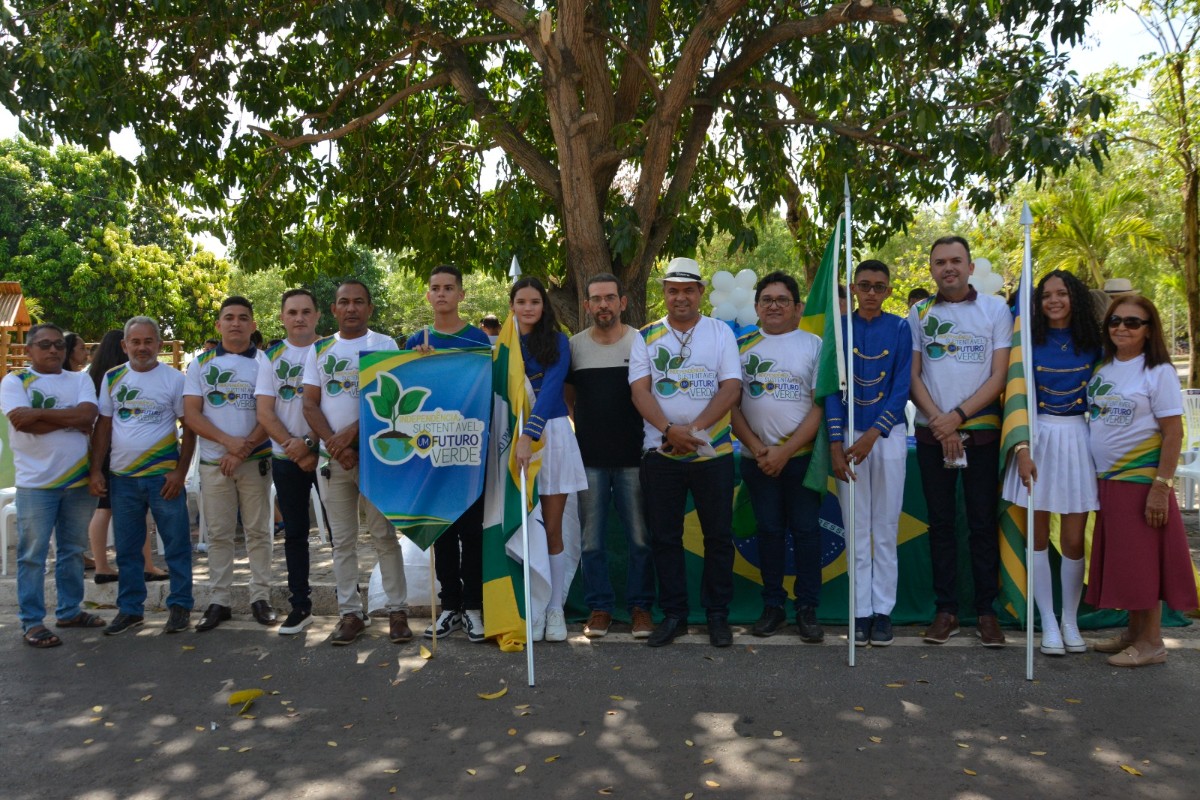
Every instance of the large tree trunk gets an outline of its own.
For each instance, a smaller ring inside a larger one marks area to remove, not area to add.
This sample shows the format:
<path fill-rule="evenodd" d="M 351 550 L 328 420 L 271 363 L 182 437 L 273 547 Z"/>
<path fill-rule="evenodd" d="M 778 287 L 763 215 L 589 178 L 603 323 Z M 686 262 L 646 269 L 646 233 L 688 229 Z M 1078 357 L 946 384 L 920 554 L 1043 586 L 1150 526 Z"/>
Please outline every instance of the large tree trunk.
<path fill-rule="evenodd" d="M 1194 163 L 1185 175 L 1183 190 L 1183 266 L 1188 314 L 1189 364 L 1188 388 L 1200 388 L 1200 212 L 1200 171 Z"/>

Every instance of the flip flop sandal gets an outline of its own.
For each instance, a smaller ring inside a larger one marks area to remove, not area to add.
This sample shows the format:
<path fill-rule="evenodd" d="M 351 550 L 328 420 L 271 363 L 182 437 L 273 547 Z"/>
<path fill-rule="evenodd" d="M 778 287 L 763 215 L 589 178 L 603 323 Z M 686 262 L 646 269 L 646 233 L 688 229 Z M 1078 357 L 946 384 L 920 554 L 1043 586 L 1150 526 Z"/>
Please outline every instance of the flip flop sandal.
<path fill-rule="evenodd" d="M 80 614 L 73 618 L 68 620 L 56 620 L 55 624 L 57 628 L 101 628 L 106 626 L 106 622 L 98 616 L 85 612 L 80 612 Z"/>
<path fill-rule="evenodd" d="M 63 644 L 62 640 L 49 630 L 43 626 L 38 626 L 24 633 L 23 638 L 26 644 L 37 649 L 44 649 L 59 646 Z"/>

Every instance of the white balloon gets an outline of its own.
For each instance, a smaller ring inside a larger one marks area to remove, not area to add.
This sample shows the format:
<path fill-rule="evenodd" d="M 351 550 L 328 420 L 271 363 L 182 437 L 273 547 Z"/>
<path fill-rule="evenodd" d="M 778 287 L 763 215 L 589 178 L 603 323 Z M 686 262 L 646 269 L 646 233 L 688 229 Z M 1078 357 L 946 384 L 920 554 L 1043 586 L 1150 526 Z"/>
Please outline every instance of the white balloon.
<path fill-rule="evenodd" d="M 742 269 L 736 276 L 736 284 L 740 287 L 753 290 L 758 280 L 756 273 L 749 269 Z"/>
<path fill-rule="evenodd" d="M 1003 278 L 995 273 L 988 272 L 981 276 L 977 273 L 972 276 L 971 283 L 976 287 L 977 291 L 987 294 L 996 294 L 1002 291 L 1003 287 Z"/>
<path fill-rule="evenodd" d="M 739 285 L 729 293 L 730 301 L 732 304 L 740 309 L 748 304 L 753 304 L 753 294 L 752 290 L 743 287 Z"/>
<path fill-rule="evenodd" d="M 737 317 L 738 313 L 736 306 L 729 302 L 714 306 L 713 315 L 717 318 L 723 320 L 733 320 Z"/>
<path fill-rule="evenodd" d="M 989 259 L 980 257 L 973 260 L 975 265 L 975 274 L 979 274 L 980 272 L 989 273 L 992 271 L 992 264 Z"/>
<path fill-rule="evenodd" d="M 711 281 L 711 285 L 713 289 L 719 290 L 727 292 L 733 289 L 735 285 L 735 280 L 733 275 L 729 272 L 725 270 L 720 270 L 713 274 Z"/>
<path fill-rule="evenodd" d="M 756 312 L 752 306 L 739 311 L 736 318 L 736 322 L 741 326 L 751 325 L 757 322 L 758 317 Z"/>
<path fill-rule="evenodd" d="M 710 305 L 714 308 L 730 300 L 729 293 L 719 289 L 715 289 L 708 294 Z"/>

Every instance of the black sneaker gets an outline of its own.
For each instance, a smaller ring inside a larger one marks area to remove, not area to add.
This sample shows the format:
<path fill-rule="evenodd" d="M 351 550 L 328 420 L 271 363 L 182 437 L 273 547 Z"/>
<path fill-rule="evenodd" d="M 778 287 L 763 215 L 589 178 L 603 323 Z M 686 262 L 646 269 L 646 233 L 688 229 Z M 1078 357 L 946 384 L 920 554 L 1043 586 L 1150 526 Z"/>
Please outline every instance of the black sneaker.
<path fill-rule="evenodd" d="M 299 633 L 314 622 L 311 611 L 298 609 L 293 608 L 278 630 L 279 635 L 293 635 Z"/>
<path fill-rule="evenodd" d="M 176 633 L 184 631 L 188 629 L 190 625 L 190 610 L 178 605 L 173 605 L 169 607 L 169 617 L 163 629 L 163 633 Z"/>
<path fill-rule="evenodd" d="M 883 614 L 876 614 L 872 620 L 870 641 L 872 646 L 888 646 L 892 643 L 894 639 L 891 620 L 889 615 Z"/>
<path fill-rule="evenodd" d="M 463 625 L 462 612 L 453 610 L 443 610 L 439 615 L 436 621 L 436 635 L 439 639 L 447 637 L 452 633 L 462 629 Z M 434 625 L 430 624 L 425 630 L 423 636 L 428 639 L 434 638 Z"/>
<path fill-rule="evenodd" d="M 786 615 L 782 607 L 765 606 L 759 619 L 754 625 L 751 632 L 755 637 L 770 637 L 787 625 Z"/>
<path fill-rule="evenodd" d="M 824 638 L 824 633 L 816 618 L 816 608 L 812 606 L 802 606 L 797 609 L 796 624 L 801 640 L 806 643 L 822 643 Z"/>
<path fill-rule="evenodd" d="M 144 617 L 128 614 L 122 612 L 117 614 L 116 616 L 102 632 L 106 635 L 118 635 L 130 629 L 142 626 L 144 623 Z"/>
<path fill-rule="evenodd" d="M 872 617 L 856 617 L 854 627 L 854 641 L 856 647 L 864 647 L 871 643 L 872 629 Z"/>

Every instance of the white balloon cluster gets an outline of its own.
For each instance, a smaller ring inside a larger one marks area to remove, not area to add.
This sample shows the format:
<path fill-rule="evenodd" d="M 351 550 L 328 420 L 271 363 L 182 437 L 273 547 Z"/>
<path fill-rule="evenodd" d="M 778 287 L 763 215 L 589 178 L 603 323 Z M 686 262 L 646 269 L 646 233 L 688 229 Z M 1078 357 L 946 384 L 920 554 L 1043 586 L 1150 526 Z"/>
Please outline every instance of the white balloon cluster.
<path fill-rule="evenodd" d="M 980 294 L 997 294 L 1002 291 L 1004 282 L 1003 277 L 993 272 L 990 260 L 986 258 L 974 258 L 975 269 L 969 281 Z"/>
<path fill-rule="evenodd" d="M 725 270 L 716 271 L 711 279 L 712 290 L 709 295 L 714 317 L 727 321 L 734 322 L 739 326 L 754 325 L 757 321 L 757 315 L 754 305 L 754 290 L 758 279 L 756 274 L 750 269 L 743 269 L 735 275 Z"/>

